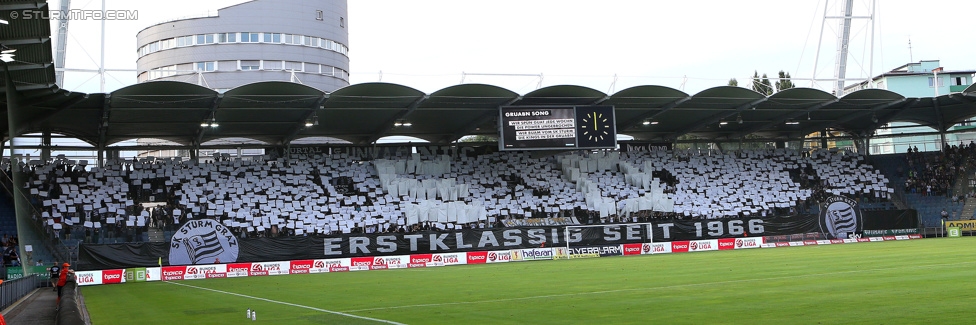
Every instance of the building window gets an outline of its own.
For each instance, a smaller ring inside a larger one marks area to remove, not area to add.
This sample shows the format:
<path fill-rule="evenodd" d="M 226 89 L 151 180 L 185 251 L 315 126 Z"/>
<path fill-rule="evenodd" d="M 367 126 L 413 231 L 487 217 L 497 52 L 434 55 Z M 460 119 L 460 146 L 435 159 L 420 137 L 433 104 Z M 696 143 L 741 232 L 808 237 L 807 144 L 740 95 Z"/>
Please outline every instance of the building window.
<path fill-rule="evenodd" d="M 928 85 L 931 89 L 934 85 L 935 81 L 934 82 L 935 78 L 933 77 L 928 77 Z M 944 85 L 944 83 L 943 78 L 938 78 L 938 87 L 943 87 Z"/>
<path fill-rule="evenodd" d="M 216 71 L 216 62 L 212 61 L 208 62 L 197 62 L 195 65 L 195 70 L 198 71 L 209 72 Z"/>
<path fill-rule="evenodd" d="M 241 60 L 240 63 L 241 70 L 247 71 L 254 70 L 259 70 L 260 68 L 260 61 L 256 60 Z"/>
<path fill-rule="evenodd" d="M 339 22 L 340 27 L 343 28 L 345 27 L 344 17 L 340 17 Z"/>
<path fill-rule="evenodd" d="M 220 33 L 218 38 L 218 42 L 221 43 L 236 43 L 237 33 Z"/>
<path fill-rule="evenodd" d="M 303 70 L 303 66 L 302 62 L 285 61 L 285 70 L 287 71 L 291 71 L 302 72 Z"/>
<path fill-rule="evenodd" d="M 241 42 L 253 42 L 255 43 L 260 41 L 260 33 L 254 33 L 242 32 L 241 35 Z"/>
<path fill-rule="evenodd" d="M 316 20 L 322 21 L 324 18 L 324 12 L 321 10 L 316 10 Z"/>
<path fill-rule="evenodd" d="M 263 42 L 268 43 L 280 43 L 281 35 L 280 33 L 263 33 Z"/>
<path fill-rule="evenodd" d="M 967 85 L 967 78 L 964 76 L 958 76 L 960 77 L 956 77 L 952 78 L 952 86 L 958 86 Z"/>
<path fill-rule="evenodd" d="M 270 60 L 265 60 L 263 63 L 264 70 L 270 70 L 275 71 L 282 70 L 282 61 Z"/>

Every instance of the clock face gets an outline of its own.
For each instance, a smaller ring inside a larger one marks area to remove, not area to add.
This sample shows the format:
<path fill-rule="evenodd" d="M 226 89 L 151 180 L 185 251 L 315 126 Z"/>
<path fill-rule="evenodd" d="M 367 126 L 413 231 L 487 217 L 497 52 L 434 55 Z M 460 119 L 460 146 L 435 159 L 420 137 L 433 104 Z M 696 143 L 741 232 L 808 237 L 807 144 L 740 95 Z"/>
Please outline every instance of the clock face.
<path fill-rule="evenodd" d="M 613 136 L 613 130 L 611 117 L 606 114 L 596 111 L 591 111 L 584 114 L 582 119 L 580 121 L 581 134 L 578 140 L 586 140 L 590 142 L 601 143 Z"/>
<path fill-rule="evenodd" d="M 576 107 L 576 139 L 578 148 L 614 148 L 616 145 L 616 129 L 613 106 L 588 106 L 588 107 Z"/>

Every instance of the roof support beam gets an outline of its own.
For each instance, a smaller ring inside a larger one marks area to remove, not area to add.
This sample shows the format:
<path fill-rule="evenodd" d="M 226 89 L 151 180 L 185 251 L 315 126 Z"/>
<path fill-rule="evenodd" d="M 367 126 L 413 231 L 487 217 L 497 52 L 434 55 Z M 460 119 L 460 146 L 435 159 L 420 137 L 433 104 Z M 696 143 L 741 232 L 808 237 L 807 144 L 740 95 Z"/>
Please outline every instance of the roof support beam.
<path fill-rule="evenodd" d="M 18 64 L 10 66 L 9 69 L 11 71 L 18 71 L 38 69 L 46 69 L 54 65 L 50 63 L 39 64 L 35 63 L 28 63 L 26 64 Z"/>
<path fill-rule="evenodd" d="M 734 108 L 733 112 L 715 114 L 701 122 L 675 132 L 674 136 L 675 140 L 676 138 L 700 129 L 710 124 L 717 123 L 724 119 L 735 115 L 744 110 L 755 106 L 767 100 L 769 98 L 764 97 L 741 105 Z"/>
<path fill-rule="evenodd" d="M 807 114 L 832 104 L 836 103 L 841 100 L 838 98 L 835 99 L 819 103 L 797 112 L 787 114 L 776 119 L 769 123 L 747 129 L 733 134 L 730 138 L 739 138 L 752 133 L 778 125 L 784 123 L 789 120 L 800 117 L 805 114 Z"/>
<path fill-rule="evenodd" d="M 315 102 L 302 117 L 289 132 L 286 136 L 280 139 L 277 144 L 280 145 L 287 145 L 296 138 L 302 129 L 306 128 L 305 123 L 308 119 L 312 117 L 316 112 L 324 103 L 329 97 L 329 94 L 325 94 L 315 101 Z"/>
<path fill-rule="evenodd" d="M 12 3 L 0 4 L 0 10 L 5 11 L 11 11 L 31 9 L 39 9 L 47 5 L 45 1 L 34 1 L 32 2 L 16 2 Z"/>
<path fill-rule="evenodd" d="M 635 126 L 639 124 L 644 120 L 649 119 L 653 119 L 670 110 L 693 98 L 694 97 L 689 96 L 687 97 L 675 100 L 663 106 L 657 111 L 650 111 L 640 115 L 623 125 L 618 127 L 618 131 L 627 129 Z"/>
<path fill-rule="evenodd" d="M 201 119 L 201 124 L 209 121 L 210 117 L 214 115 L 221 102 L 223 98 L 223 94 L 218 94 L 214 99 L 212 103 L 210 108 L 207 112 Z M 206 132 L 209 127 L 203 127 L 198 125 L 195 127 L 199 127 L 195 136 L 191 144 L 198 149 L 201 144 L 202 139 Z"/>
<path fill-rule="evenodd" d="M 936 116 L 937 122 L 938 130 L 941 134 L 946 131 L 947 126 L 945 125 L 944 116 L 942 113 L 940 105 L 937 97 L 933 98 L 932 99 L 934 112 Z M 944 134 L 942 137 L 944 143 Z"/>
<path fill-rule="evenodd" d="M 106 141 L 107 133 L 109 128 L 109 124 L 111 109 L 111 94 L 105 94 L 103 99 L 102 112 L 101 122 L 99 126 L 99 135 L 98 139 L 97 146 L 101 151 L 106 145 Z"/>
<path fill-rule="evenodd" d="M 453 131 L 453 133 L 448 137 L 440 138 L 441 142 L 448 143 L 453 142 L 466 135 L 476 128 L 486 120 L 494 116 L 498 116 L 502 107 L 508 106 L 522 99 L 520 95 L 497 106 L 495 110 L 482 115 L 461 127 Z"/>
<path fill-rule="evenodd" d="M 380 126 L 377 130 L 373 132 L 373 135 L 366 139 L 363 143 L 366 144 L 370 144 L 376 141 L 393 128 L 396 121 L 406 118 L 416 110 L 423 101 L 429 98 L 429 95 L 424 95 L 413 102 L 404 110 L 394 115 L 394 117 L 390 119 Z"/>

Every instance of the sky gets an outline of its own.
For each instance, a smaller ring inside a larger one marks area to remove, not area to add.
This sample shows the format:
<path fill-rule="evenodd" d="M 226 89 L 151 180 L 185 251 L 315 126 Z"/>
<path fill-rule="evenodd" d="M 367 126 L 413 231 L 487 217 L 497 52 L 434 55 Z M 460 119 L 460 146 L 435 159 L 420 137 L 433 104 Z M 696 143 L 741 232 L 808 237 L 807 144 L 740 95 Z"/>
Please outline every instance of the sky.
<path fill-rule="evenodd" d="M 692 94 L 716 86 L 725 86 L 730 78 L 736 78 L 741 86 L 748 86 L 755 71 L 773 76 L 781 70 L 791 73 L 797 86 L 827 89 L 829 82 L 811 83 L 810 78 L 832 78 L 839 20 L 821 21 L 826 7 L 829 15 L 839 15 L 839 2 L 826 0 L 656 1 L 493 0 L 489 1 L 423 0 L 349 0 L 348 25 L 351 84 L 381 81 L 405 85 L 428 93 L 461 83 L 482 83 L 502 86 L 523 95 L 540 87 L 565 84 L 586 86 L 610 94 L 636 85 L 664 85 Z M 976 42 L 966 41 L 965 36 L 975 23 L 970 13 L 976 12 L 976 1 L 946 0 L 913 1 L 878 0 L 876 10 L 874 63 L 871 69 L 869 50 L 871 27 L 868 20 L 855 20 L 852 26 L 848 78 L 862 78 L 921 60 L 940 60 L 946 70 L 976 70 Z M 136 32 L 148 26 L 169 19 L 199 14 L 246 1 L 237 0 L 165 1 L 105 0 L 107 10 L 138 10 L 136 21 L 106 21 L 106 69 L 136 69 Z M 66 66 L 71 69 L 97 69 L 99 58 L 100 21 L 78 20 L 70 22 Z M 98 76 L 89 72 L 67 72 L 64 89 L 83 92 L 99 92 Z M 110 72 L 106 78 L 106 92 L 136 83 L 136 72 Z M 854 16 L 871 15 L 871 0 L 854 0 Z M 102 5 L 100 0 L 74 0 L 72 9 L 97 10 Z M 533 76 L 484 76 L 488 73 Z M 58 0 L 50 0 L 51 8 L 57 8 Z"/>

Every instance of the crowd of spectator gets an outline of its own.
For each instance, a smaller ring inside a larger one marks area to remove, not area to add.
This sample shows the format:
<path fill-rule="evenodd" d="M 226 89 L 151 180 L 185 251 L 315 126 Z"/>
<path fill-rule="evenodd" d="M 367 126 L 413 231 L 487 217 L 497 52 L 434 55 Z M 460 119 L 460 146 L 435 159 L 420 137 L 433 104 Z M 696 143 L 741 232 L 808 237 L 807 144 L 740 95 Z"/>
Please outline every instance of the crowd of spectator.
<path fill-rule="evenodd" d="M 524 153 L 500 152 L 471 157 L 454 157 L 446 167 L 441 163 L 444 157 L 393 156 L 409 163 L 396 163 L 395 179 L 451 183 L 447 190 L 463 189 L 458 197 L 448 197 L 441 187 L 426 195 L 412 191 L 392 194 L 374 166 L 355 157 L 300 156 L 289 159 L 231 159 L 225 156 L 198 163 L 173 159 L 144 158 L 109 162 L 99 168 L 60 157 L 48 162 L 21 162 L 28 197 L 35 208 L 33 217 L 45 226 L 51 237 L 88 243 L 132 242 L 146 240 L 150 228 L 170 234 L 188 220 L 208 218 L 220 221 L 242 238 L 389 232 L 411 232 L 500 227 L 509 219 L 564 217 L 573 218 L 582 224 L 641 222 L 659 219 L 701 219 L 723 217 L 767 216 L 804 213 L 829 195 L 847 195 L 870 200 L 887 200 L 887 184 L 859 155 L 840 152 L 811 153 L 779 149 L 774 150 L 695 154 L 686 152 L 632 153 L 621 156 L 602 153 L 571 159 L 556 157 L 533 158 Z M 477 220 L 437 217 L 433 211 L 425 217 L 411 217 L 405 206 L 427 201 L 460 202 L 486 210 Z M 942 166 L 942 162 L 954 160 L 955 148 L 946 159 L 931 162 L 911 156 L 913 166 L 940 164 L 934 167 L 936 178 L 955 165 Z M 654 203 L 647 208 L 626 205 L 655 194 Z M 594 207 L 592 198 L 611 201 L 613 206 Z M 574 169 L 575 181 L 559 168 L 560 164 Z M 635 173 L 647 173 L 641 182 Z M 722 199 L 724 194 L 740 199 Z M 9 160 L 3 169 L 10 171 Z"/>

